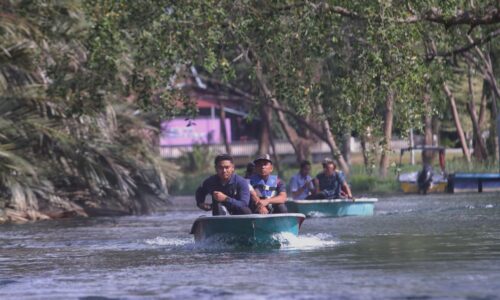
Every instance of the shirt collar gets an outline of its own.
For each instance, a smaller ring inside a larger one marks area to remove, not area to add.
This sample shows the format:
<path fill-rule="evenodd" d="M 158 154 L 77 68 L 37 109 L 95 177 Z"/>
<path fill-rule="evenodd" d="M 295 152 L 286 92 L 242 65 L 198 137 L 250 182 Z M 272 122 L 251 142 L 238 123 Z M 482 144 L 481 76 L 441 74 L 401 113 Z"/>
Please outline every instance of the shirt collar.
<path fill-rule="evenodd" d="M 227 183 L 227 184 L 231 184 L 235 182 L 236 178 L 236 174 L 234 173 L 233 173 L 230 178 L 228 182 Z"/>

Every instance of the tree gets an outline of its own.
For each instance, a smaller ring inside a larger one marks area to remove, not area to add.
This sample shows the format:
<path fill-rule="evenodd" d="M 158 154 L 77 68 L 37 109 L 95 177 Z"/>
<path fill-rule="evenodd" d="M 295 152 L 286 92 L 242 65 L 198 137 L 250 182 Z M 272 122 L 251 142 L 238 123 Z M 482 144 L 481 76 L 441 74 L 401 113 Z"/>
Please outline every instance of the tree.
<path fill-rule="evenodd" d="M 1 148 L 4 159 L 0 159 L 0 202 L 2 210 L 0 221 L 18 221 L 97 212 L 101 209 L 109 209 L 125 213 L 149 212 L 158 203 L 165 203 L 167 195 L 166 178 L 171 179 L 175 172 L 171 164 L 162 161 L 155 153 L 153 139 L 145 139 L 152 129 L 147 123 L 150 119 L 145 115 L 138 117 L 133 106 L 125 102 L 123 81 L 130 79 L 130 73 L 124 68 L 129 62 L 123 43 L 119 43 L 119 31 L 110 20 L 113 14 L 99 14 L 113 7 L 95 6 L 96 14 L 90 13 L 90 7 L 84 7 L 78 2 L 53 3 L 2 2 L 3 15 L 0 22 L 1 46 L 3 50 L 0 55 L 0 79 L 2 83 L 0 91 Z"/>

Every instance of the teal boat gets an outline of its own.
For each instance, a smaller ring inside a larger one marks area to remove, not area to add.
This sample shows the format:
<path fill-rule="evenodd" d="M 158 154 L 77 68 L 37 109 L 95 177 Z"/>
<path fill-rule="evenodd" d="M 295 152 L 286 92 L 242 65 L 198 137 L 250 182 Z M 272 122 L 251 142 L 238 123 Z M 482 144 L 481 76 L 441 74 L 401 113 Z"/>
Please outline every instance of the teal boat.
<path fill-rule="evenodd" d="M 374 203 L 378 201 L 376 198 L 359 198 L 354 201 L 347 199 L 308 200 L 287 200 L 286 205 L 289 212 L 300 213 L 305 215 L 308 217 L 333 217 L 356 216 L 371 216 L 374 212 Z"/>
<path fill-rule="evenodd" d="M 290 234 L 294 236 L 298 235 L 300 227 L 305 218 L 304 214 L 292 213 L 287 213 L 283 214 L 273 214 L 263 215 L 259 214 L 241 215 L 203 216 L 197 218 L 192 226 L 191 232 L 194 236 L 196 242 L 203 242 L 207 241 L 222 242 L 229 244 L 250 245 L 271 244 L 275 245 L 280 244 L 280 240 L 283 235 Z"/>

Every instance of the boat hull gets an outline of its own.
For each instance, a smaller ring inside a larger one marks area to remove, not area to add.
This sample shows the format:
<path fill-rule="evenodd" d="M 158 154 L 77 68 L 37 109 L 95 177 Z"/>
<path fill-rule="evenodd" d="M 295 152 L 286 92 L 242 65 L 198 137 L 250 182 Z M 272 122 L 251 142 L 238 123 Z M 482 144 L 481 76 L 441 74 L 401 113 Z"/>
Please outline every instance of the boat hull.
<path fill-rule="evenodd" d="M 500 173 L 456 173 L 450 175 L 449 182 L 449 191 L 454 193 L 467 192 L 496 192 L 500 191 Z"/>
<path fill-rule="evenodd" d="M 356 216 L 370 216 L 374 214 L 374 204 L 378 200 L 374 198 L 362 198 L 354 201 L 350 200 L 337 199 L 327 200 L 290 200 L 286 202 L 289 212 L 300 213 L 305 215 L 308 217 L 333 217 Z"/>
<path fill-rule="evenodd" d="M 237 244 L 248 245 L 276 243 L 279 235 L 286 233 L 297 236 L 301 225 L 306 216 L 302 214 L 286 213 L 288 214 L 278 214 L 262 215 L 258 214 L 244 215 L 214 216 L 203 216 L 196 219 L 192 227 L 191 232 L 194 236 L 195 242 L 200 242 L 210 240 L 232 244 Z"/>

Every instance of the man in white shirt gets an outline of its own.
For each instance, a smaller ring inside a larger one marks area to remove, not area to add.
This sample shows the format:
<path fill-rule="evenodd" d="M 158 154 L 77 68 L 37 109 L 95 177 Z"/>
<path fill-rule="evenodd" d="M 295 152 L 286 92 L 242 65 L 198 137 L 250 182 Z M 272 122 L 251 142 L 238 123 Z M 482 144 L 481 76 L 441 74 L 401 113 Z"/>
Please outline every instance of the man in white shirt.
<path fill-rule="evenodd" d="M 308 160 L 301 161 L 299 172 L 293 176 L 290 180 L 289 187 L 290 185 L 290 191 L 292 195 L 293 199 L 298 200 L 306 199 L 306 197 L 313 193 L 314 189 L 313 180 L 311 176 L 309 175 L 311 170 L 311 164 Z"/>

